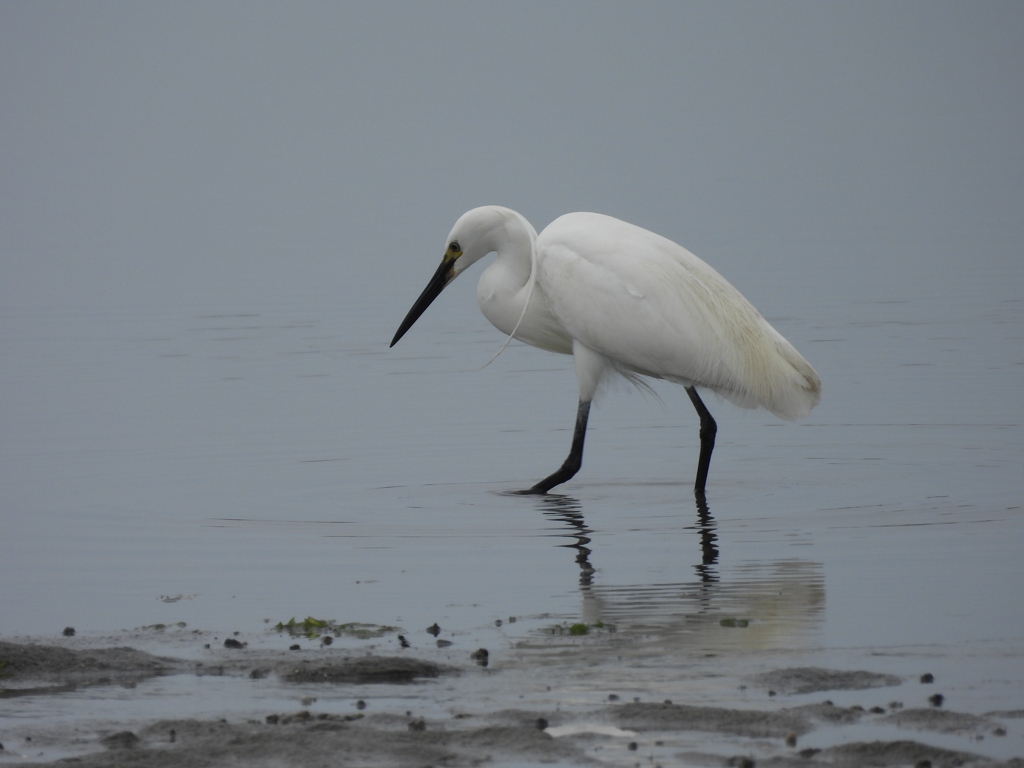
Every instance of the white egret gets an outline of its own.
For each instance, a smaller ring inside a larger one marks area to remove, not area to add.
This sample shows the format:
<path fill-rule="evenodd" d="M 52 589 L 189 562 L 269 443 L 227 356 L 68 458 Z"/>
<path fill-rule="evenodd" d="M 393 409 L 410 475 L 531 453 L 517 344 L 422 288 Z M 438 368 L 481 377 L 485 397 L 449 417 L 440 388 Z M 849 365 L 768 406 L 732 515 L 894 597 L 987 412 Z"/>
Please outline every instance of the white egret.
<path fill-rule="evenodd" d="M 539 235 L 523 216 L 505 207 L 485 206 L 463 213 L 450 232 L 440 266 L 401 324 L 390 346 L 394 346 L 449 283 L 483 256 L 496 251 L 497 259 L 482 273 L 477 290 L 478 305 L 489 321 L 507 336 L 549 351 L 572 355 L 579 387 L 579 405 L 570 453 L 560 468 L 525 492 L 542 494 L 573 477 L 580 470 L 590 405 L 602 378 L 616 373 L 643 387 L 641 376 L 663 379 L 683 385 L 699 416 L 701 446 L 694 490 L 703 495 L 718 426 L 695 389 L 704 387 L 745 408 L 761 407 L 786 420 L 807 416 L 820 399 L 821 383 L 814 369 L 728 281 L 698 257 L 668 239 L 615 218 L 593 213 L 569 213 L 553 221 Z"/>

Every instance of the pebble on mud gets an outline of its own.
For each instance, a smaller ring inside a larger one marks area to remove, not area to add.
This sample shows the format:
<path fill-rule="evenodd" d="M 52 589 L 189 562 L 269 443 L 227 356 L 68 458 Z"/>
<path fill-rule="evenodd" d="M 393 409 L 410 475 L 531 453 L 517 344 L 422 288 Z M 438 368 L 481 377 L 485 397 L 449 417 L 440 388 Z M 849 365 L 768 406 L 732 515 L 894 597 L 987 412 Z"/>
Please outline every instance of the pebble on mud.
<path fill-rule="evenodd" d="M 930 704 L 935 707 L 939 707 L 943 706 L 944 698 L 943 694 L 935 694 L 927 698 Z"/>
<path fill-rule="evenodd" d="M 787 746 L 792 748 L 796 746 L 798 735 L 794 732 L 790 732 L 785 738 L 785 742 Z"/>
<path fill-rule="evenodd" d="M 436 622 L 425 630 L 426 632 L 436 637 L 440 634 L 441 629 Z"/>
<path fill-rule="evenodd" d="M 421 732 L 426 730 L 426 722 L 422 719 L 418 719 L 410 722 L 408 726 L 409 731 L 416 732 Z"/>
<path fill-rule="evenodd" d="M 361 699 L 356 702 L 356 707 L 358 710 L 362 710 L 366 708 L 366 702 Z"/>
<path fill-rule="evenodd" d="M 227 638 L 224 642 L 224 647 L 232 649 L 241 649 L 245 646 L 243 643 L 233 638 Z"/>
<path fill-rule="evenodd" d="M 929 684 L 934 682 L 934 676 L 930 673 L 925 673 L 920 676 L 920 683 L 925 684 Z"/>
<path fill-rule="evenodd" d="M 62 633 L 64 637 L 71 637 L 75 636 L 75 629 L 69 626 L 65 627 Z"/>
<path fill-rule="evenodd" d="M 443 648 L 451 646 L 453 644 L 452 641 L 441 639 L 437 639 L 436 644 L 438 648 Z"/>
<path fill-rule="evenodd" d="M 398 639 L 401 648 L 409 648 L 410 644 L 406 638 L 402 635 L 398 635 L 397 639 Z"/>
<path fill-rule="evenodd" d="M 471 659 L 475 661 L 480 667 L 487 667 L 489 662 L 489 654 L 488 650 L 484 648 L 481 648 L 470 655 Z"/>

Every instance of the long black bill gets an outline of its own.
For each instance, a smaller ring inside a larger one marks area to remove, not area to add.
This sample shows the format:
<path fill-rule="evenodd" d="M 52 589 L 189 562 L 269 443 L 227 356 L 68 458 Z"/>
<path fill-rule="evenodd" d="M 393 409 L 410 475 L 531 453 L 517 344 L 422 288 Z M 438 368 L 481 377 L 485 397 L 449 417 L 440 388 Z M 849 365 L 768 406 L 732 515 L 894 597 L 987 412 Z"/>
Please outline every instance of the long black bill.
<path fill-rule="evenodd" d="M 424 290 L 412 307 L 402 322 L 389 346 L 393 347 L 403 336 L 442 291 L 454 276 L 454 260 L 446 260 L 442 262 Z"/>

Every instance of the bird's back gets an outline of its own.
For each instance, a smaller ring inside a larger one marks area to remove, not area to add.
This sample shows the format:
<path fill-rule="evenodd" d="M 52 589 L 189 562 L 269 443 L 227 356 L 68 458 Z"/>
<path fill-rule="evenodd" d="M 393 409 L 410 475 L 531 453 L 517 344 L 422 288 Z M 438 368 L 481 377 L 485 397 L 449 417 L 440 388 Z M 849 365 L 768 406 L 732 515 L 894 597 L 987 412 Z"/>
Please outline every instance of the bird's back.
<path fill-rule="evenodd" d="M 785 419 L 805 417 L 820 400 L 820 380 L 812 367 L 729 282 L 703 261 L 674 242 L 649 231 L 608 216 L 591 213 L 570 213 L 555 220 L 537 237 L 537 283 L 550 302 L 553 314 L 571 336 L 622 367 L 640 374 L 706 387 L 744 407 L 760 406 Z"/>

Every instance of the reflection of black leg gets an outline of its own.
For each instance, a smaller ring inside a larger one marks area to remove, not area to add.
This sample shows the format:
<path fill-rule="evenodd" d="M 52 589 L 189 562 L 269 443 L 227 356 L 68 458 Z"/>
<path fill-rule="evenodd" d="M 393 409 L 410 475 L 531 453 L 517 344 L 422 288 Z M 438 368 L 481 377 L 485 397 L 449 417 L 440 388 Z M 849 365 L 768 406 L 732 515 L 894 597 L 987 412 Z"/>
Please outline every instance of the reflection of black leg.
<path fill-rule="evenodd" d="M 719 552 L 716 545 L 717 536 L 714 531 L 714 521 L 710 514 L 705 495 L 703 491 L 695 491 L 695 498 L 700 529 L 702 556 L 702 564 L 695 567 L 703 582 L 717 581 L 717 576 L 712 568 L 717 562 Z"/>
<path fill-rule="evenodd" d="M 705 486 L 711 458 L 715 443 L 715 438 L 717 431 L 717 424 L 699 396 L 695 388 L 691 386 L 685 388 L 700 418 L 700 433 L 701 446 L 695 486 L 695 491 L 704 494 Z"/>
<path fill-rule="evenodd" d="M 593 582 L 594 569 L 589 562 L 590 549 L 587 545 L 591 542 L 590 535 L 592 531 L 587 527 L 578 501 L 570 497 L 559 495 L 547 495 L 541 503 L 541 508 L 545 515 L 568 525 L 571 531 L 568 537 L 574 539 L 574 543 L 558 545 L 567 548 L 577 549 L 576 562 L 580 569 L 580 577 L 579 582 L 582 587 L 590 587 Z"/>
<path fill-rule="evenodd" d="M 585 436 L 591 402 L 582 400 L 579 404 L 573 440 L 570 452 L 562 466 L 555 472 L 529 489 L 520 493 L 529 494 L 545 494 L 552 488 L 572 478 L 579 470 L 582 464 L 582 460 Z"/>

